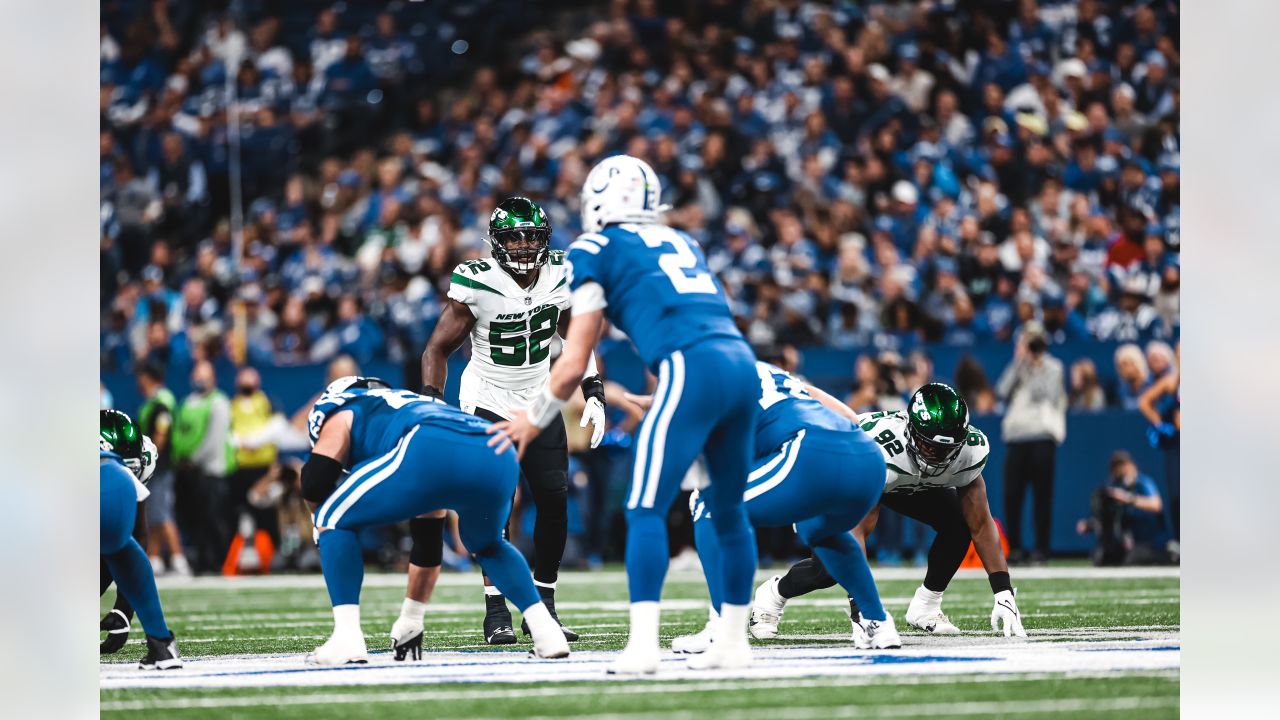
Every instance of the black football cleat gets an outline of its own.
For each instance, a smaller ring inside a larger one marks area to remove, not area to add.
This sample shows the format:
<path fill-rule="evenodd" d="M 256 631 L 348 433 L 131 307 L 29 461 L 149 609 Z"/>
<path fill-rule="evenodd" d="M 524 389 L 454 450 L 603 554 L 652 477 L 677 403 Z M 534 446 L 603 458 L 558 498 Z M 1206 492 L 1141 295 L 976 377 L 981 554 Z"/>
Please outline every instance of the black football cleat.
<path fill-rule="evenodd" d="M 146 638 L 147 652 L 144 658 L 139 662 L 139 668 L 145 670 L 161 670 L 180 669 L 183 665 L 178 649 L 175 636 L 171 633 L 168 638 L 158 638 L 147 634 Z"/>
<path fill-rule="evenodd" d="M 120 609 L 112 609 L 103 618 L 100 623 L 100 631 L 107 631 L 107 636 L 100 645 L 100 654 L 113 654 L 117 652 L 126 644 L 130 630 L 130 619 Z"/>
<path fill-rule="evenodd" d="M 408 658 L 414 660 L 421 660 L 422 656 L 423 636 L 423 632 L 419 631 L 414 635 L 401 642 L 393 641 L 394 661 L 404 661 Z"/>
<path fill-rule="evenodd" d="M 512 626 L 512 617 L 503 595 L 486 595 L 486 614 L 483 627 L 485 642 L 490 645 L 507 645 L 516 644 L 517 639 Z"/>
<path fill-rule="evenodd" d="M 556 621 L 568 642 L 574 642 L 579 640 L 579 635 L 575 632 L 565 627 L 558 617 L 555 607 L 554 600 L 554 589 L 540 586 L 536 586 L 541 597 L 543 603 L 547 608 L 552 618 Z M 529 636 L 530 632 L 527 623 L 522 618 L 521 631 L 525 636 Z"/>

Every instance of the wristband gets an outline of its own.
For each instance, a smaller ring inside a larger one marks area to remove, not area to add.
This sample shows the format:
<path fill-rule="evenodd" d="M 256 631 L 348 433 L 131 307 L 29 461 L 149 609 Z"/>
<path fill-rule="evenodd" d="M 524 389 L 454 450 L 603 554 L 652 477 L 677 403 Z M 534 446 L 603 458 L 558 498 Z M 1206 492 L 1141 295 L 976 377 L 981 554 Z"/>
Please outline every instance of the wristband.
<path fill-rule="evenodd" d="M 531 405 L 528 410 L 529 421 L 539 428 L 546 428 L 559 413 L 564 401 L 556 397 L 547 386 L 542 393 Z"/>
<path fill-rule="evenodd" d="M 420 394 L 426 396 L 438 399 L 443 399 L 443 394 L 441 390 L 432 385 L 423 385 Z"/>
<path fill-rule="evenodd" d="M 584 399 L 596 398 L 600 402 L 602 406 L 606 405 L 605 400 L 604 385 L 602 379 L 597 375 L 593 375 L 583 379 L 581 387 Z"/>
<path fill-rule="evenodd" d="M 1012 588 L 1010 574 L 1007 570 L 989 573 L 989 583 L 994 595 L 1004 591 L 1012 592 Z"/>

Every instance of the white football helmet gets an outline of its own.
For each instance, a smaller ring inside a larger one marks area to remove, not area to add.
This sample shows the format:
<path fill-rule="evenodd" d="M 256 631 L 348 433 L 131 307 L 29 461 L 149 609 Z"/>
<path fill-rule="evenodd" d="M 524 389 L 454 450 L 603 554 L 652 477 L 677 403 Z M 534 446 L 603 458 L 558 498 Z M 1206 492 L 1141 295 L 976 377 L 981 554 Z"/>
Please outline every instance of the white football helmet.
<path fill-rule="evenodd" d="M 584 232 L 598 232 L 610 223 L 626 222 L 649 223 L 656 222 L 666 207 L 660 207 L 661 186 L 657 174 L 647 163 L 638 158 L 626 155 L 615 155 L 602 160 L 590 171 L 581 191 L 581 210 L 582 228 Z"/>

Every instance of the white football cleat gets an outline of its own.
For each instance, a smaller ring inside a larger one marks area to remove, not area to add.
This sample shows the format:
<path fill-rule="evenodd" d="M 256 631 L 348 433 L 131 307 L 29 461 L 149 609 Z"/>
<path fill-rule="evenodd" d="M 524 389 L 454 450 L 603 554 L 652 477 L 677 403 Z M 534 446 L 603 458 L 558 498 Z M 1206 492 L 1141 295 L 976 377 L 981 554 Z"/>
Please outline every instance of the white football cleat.
<path fill-rule="evenodd" d="M 306 657 L 307 665 L 330 666 L 339 666 L 349 664 L 365 664 L 368 660 L 367 648 L 363 634 L 349 633 L 335 634 L 331 638 Z"/>
<path fill-rule="evenodd" d="M 886 612 L 886 619 L 882 621 L 875 621 L 864 618 L 859 622 L 853 623 L 852 639 L 856 649 L 891 649 L 900 648 L 902 644 L 894 622 L 892 616 Z"/>
<path fill-rule="evenodd" d="M 718 616 L 714 610 L 710 610 L 708 620 L 702 629 L 698 633 L 674 638 L 671 646 L 672 652 L 684 654 L 699 654 L 705 652 L 711 645 L 718 626 Z"/>
<path fill-rule="evenodd" d="M 774 576 L 757 588 L 754 595 L 752 610 L 752 615 L 749 625 L 749 629 L 752 636 L 758 639 L 771 639 L 777 636 L 786 601 L 778 592 L 777 586 L 781 576 Z"/>
<path fill-rule="evenodd" d="M 953 624 L 941 610 L 942 593 L 930 591 L 921 585 L 916 591 L 904 617 L 909 626 L 931 634 L 940 635 L 956 635 L 961 634 L 959 628 Z"/>
<path fill-rule="evenodd" d="M 405 659 L 420 660 L 422 656 L 422 649 L 424 629 L 424 623 L 420 620 L 415 620 L 401 616 L 397 618 L 391 630 L 390 635 L 393 645 L 394 660 L 403 662 Z"/>
<path fill-rule="evenodd" d="M 740 642 L 732 643 L 711 642 L 706 652 L 694 655 L 688 659 L 688 668 L 699 670 L 734 670 L 750 667 L 753 661 L 751 647 L 744 636 Z"/>
<path fill-rule="evenodd" d="M 657 672 L 661 659 L 661 651 L 657 646 L 641 648 L 628 644 L 613 663 L 608 666 L 606 672 L 611 675 L 635 676 L 644 675 L 651 675 Z"/>
<path fill-rule="evenodd" d="M 542 659 L 555 659 L 568 657 L 570 650 L 565 634 L 558 621 L 553 617 L 545 604 L 539 602 L 523 610 L 522 615 L 533 641 L 533 648 L 530 652 L 530 656 Z"/>

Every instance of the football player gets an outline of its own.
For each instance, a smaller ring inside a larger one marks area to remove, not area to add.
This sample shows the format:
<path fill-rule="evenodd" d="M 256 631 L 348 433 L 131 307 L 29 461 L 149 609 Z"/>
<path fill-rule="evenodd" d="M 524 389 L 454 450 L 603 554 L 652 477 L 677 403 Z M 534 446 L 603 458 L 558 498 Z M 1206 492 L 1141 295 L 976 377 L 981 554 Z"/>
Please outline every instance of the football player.
<path fill-rule="evenodd" d="M 113 580 L 120 595 L 127 599 L 122 608 L 118 597 L 116 606 L 101 623 L 109 633 L 101 652 L 115 652 L 123 645 L 127 635 L 134 608 L 146 634 L 147 651 L 139 666 L 145 670 L 164 670 L 180 668 L 182 664 L 174 635 L 165 622 L 150 561 L 135 535 L 138 523 L 142 521 L 141 506 L 149 494 L 144 484 L 155 467 L 155 448 L 125 413 L 104 409 L 100 414 L 100 554 L 104 568 L 103 593 Z"/>
<path fill-rule="evenodd" d="M 525 197 L 511 197 L 499 203 L 490 217 L 489 236 L 492 257 L 462 263 L 454 269 L 445 307 L 422 356 L 423 394 L 439 398 L 446 384 L 448 358 L 470 335 L 473 354 L 461 377 L 459 403 L 464 411 L 491 421 L 509 420 L 514 410 L 525 408 L 542 392 L 548 381 L 554 340 L 568 331 L 571 299 L 564 251 L 549 250 L 552 228 L 541 206 Z M 521 468 L 535 509 L 533 578 L 545 605 L 558 622 L 554 601 L 558 573 L 567 540 L 568 446 L 563 420 L 555 418 L 548 430 L 521 456 Z M 409 525 L 413 539 L 407 595 L 391 633 L 398 658 L 421 647 L 424 609 L 440 572 L 444 516 L 437 512 L 431 517 L 413 519 Z M 486 576 L 484 580 L 486 614 L 483 626 L 484 640 L 491 645 L 513 644 L 517 641 L 506 599 Z M 586 403 L 581 425 L 592 424 L 591 448 L 599 445 L 605 430 L 605 397 L 592 355 L 581 387 Z M 579 635 L 565 628 L 566 639 L 576 641 Z"/>
<path fill-rule="evenodd" d="M 367 662 L 367 650 L 360 622 L 359 597 L 363 579 L 363 560 L 358 531 L 410 519 L 440 509 L 452 509 L 458 514 L 461 539 L 497 587 L 516 604 L 528 625 L 537 658 L 567 657 L 570 649 L 559 625 L 539 596 L 523 557 L 503 536 L 520 470 L 514 451 L 496 454 L 487 446 L 489 422 L 429 397 L 391 388 L 379 379 L 347 376 L 331 383 L 307 416 L 312 451 L 301 472 L 302 495 L 313 510 L 322 570 L 333 608 L 335 627 L 332 637 L 307 657 L 308 663 L 327 666 Z"/>
<path fill-rule="evenodd" d="M 879 447 L 856 423 L 853 411 L 832 412 L 814 397 L 826 396 L 820 389 L 809 387 L 776 366 L 757 361 L 760 412 L 755 427 L 756 454 L 743 498 L 752 524 L 757 528 L 794 526 L 799 537 L 824 563 L 863 610 L 860 621 L 853 624 L 853 640 L 859 649 L 901 647 L 892 617 L 884 610 L 864 552 L 849 532 L 877 504 L 884 487 L 884 462 Z M 690 499 L 697 549 L 712 598 L 711 618 L 699 634 L 676 638 L 671 645 L 676 652 L 703 653 L 713 644 L 718 623 L 720 556 L 711 518 L 697 490 Z M 627 396 L 647 408 L 650 399 Z"/>
<path fill-rule="evenodd" d="M 884 494 L 880 502 L 852 532 L 863 546 L 877 523 L 880 505 L 929 525 L 936 533 L 922 586 L 917 589 L 904 617 L 909 626 L 934 634 L 957 634 L 960 630 L 941 612 L 942 595 L 965 558 L 971 540 L 987 572 L 994 599 L 991 621 L 992 630 L 1025 638 L 1025 634 L 995 522 L 990 511 L 982 471 L 990 451 L 984 432 L 970 425 L 967 405 L 955 390 L 942 383 L 929 383 L 912 394 L 907 411 L 870 413 L 859 417 L 862 429 L 881 447 L 886 468 Z M 774 576 L 756 589 L 750 632 L 760 640 L 775 637 L 787 600 L 837 583 L 818 555 L 796 563 L 784 576 Z M 854 598 L 850 604 L 850 618 L 856 625 L 860 609 Z"/>
<path fill-rule="evenodd" d="M 751 462 L 758 391 L 754 355 L 734 323 L 723 290 L 708 269 L 700 248 L 688 235 L 660 223 L 660 181 L 650 165 L 637 158 L 619 154 L 602 160 L 589 173 L 581 193 L 582 234 L 568 249 L 574 318 L 561 356 L 551 373 L 551 380 L 527 411 L 518 411 L 511 422 L 494 424 L 499 448 L 510 438 L 523 451 L 559 417 L 561 407 L 587 370 L 590 354 L 602 331 L 605 317 L 628 335 L 658 382 L 652 407 L 643 420 L 635 443 L 632 480 L 626 501 L 627 535 L 625 560 L 631 602 L 629 643 L 608 671 L 617 674 L 651 674 L 659 668 L 659 599 L 668 563 L 666 517 L 689 467 L 700 454 L 704 456 L 711 482 L 701 495 L 711 513 L 723 561 L 720 598 L 722 622 L 713 648 L 696 659 L 695 667 L 734 668 L 751 664 L 746 628 L 756 556 L 754 535 L 742 500 Z"/>

